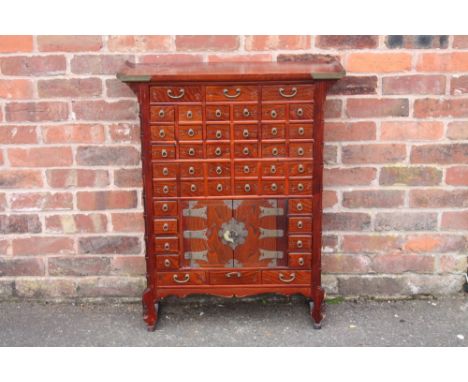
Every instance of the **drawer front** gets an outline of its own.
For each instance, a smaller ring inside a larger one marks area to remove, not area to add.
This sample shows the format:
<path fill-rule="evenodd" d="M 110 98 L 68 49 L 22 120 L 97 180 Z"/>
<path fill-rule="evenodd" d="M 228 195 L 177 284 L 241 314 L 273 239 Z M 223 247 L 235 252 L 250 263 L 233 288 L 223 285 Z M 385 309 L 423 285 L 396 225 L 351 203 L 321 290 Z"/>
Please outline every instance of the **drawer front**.
<path fill-rule="evenodd" d="M 204 194 L 204 182 L 202 181 L 181 181 L 180 184 L 181 192 L 181 196 L 203 196 Z"/>
<path fill-rule="evenodd" d="M 226 143 L 208 143 L 207 146 L 207 158 L 213 159 L 218 158 L 218 159 L 225 158 L 223 159 L 230 158 L 230 144 Z"/>
<path fill-rule="evenodd" d="M 174 86 L 152 86 L 150 89 L 150 101 L 153 102 L 202 102 L 202 90 L 200 86 L 184 86 L 180 87 Z"/>
<path fill-rule="evenodd" d="M 242 140 L 257 139 L 258 137 L 258 130 L 257 125 L 239 125 L 239 124 L 234 126 L 234 138 L 237 140 Z"/>
<path fill-rule="evenodd" d="M 230 162 L 220 162 L 212 163 L 214 162 L 210 162 L 207 164 L 208 168 L 208 177 L 213 178 L 225 177 L 229 177 L 231 173 L 231 167 Z"/>
<path fill-rule="evenodd" d="M 312 103 L 309 103 L 305 104 L 291 104 L 289 110 L 289 119 L 292 120 L 312 120 L 313 118 L 313 110 L 314 108 Z"/>
<path fill-rule="evenodd" d="M 284 180 L 263 180 L 262 183 L 262 193 L 266 195 L 283 194 L 284 194 L 285 188 Z"/>
<path fill-rule="evenodd" d="M 267 271 L 262 271 L 262 283 L 265 284 L 291 285 L 298 285 L 296 284 L 305 285 L 310 285 L 311 281 L 311 275 L 310 271 L 298 270 L 300 271 L 279 271 L 269 270 Z"/>
<path fill-rule="evenodd" d="M 263 86 L 262 89 L 262 101 L 286 101 L 309 100 L 314 100 L 314 85 L 298 85 L 283 84 L 279 85 Z"/>
<path fill-rule="evenodd" d="M 280 124 L 263 124 L 262 127 L 262 139 L 284 139 L 285 137 L 285 126 Z"/>
<path fill-rule="evenodd" d="M 251 284 L 258 284 L 260 281 L 260 272 L 254 271 L 224 271 L 220 272 L 210 272 L 209 275 L 210 284 L 216 285 Z"/>
<path fill-rule="evenodd" d="M 200 106 L 182 106 L 182 105 L 178 107 L 178 114 L 179 122 L 183 123 L 186 122 L 190 123 L 193 122 L 201 122 L 203 118 L 202 117 L 202 107 Z"/>
<path fill-rule="evenodd" d="M 162 253 L 163 254 L 168 253 L 166 254 L 173 253 L 178 253 L 179 245 L 179 241 L 178 237 L 156 237 L 155 240 L 155 252 L 158 254 Z"/>
<path fill-rule="evenodd" d="M 233 119 L 237 121 L 258 120 L 257 106 L 255 105 L 244 105 L 240 104 L 238 105 L 234 105 L 233 112 L 234 114 Z"/>
<path fill-rule="evenodd" d="M 150 121 L 155 122 L 174 122 L 175 118 L 175 111 L 173 106 L 151 106 L 150 109 Z"/>
<path fill-rule="evenodd" d="M 203 158 L 203 144 L 199 143 L 193 143 L 189 144 L 180 144 L 179 147 L 179 155 L 180 159 L 198 159 Z"/>
<path fill-rule="evenodd" d="M 217 102 L 221 101 L 224 102 L 255 101 L 258 99 L 258 86 L 247 86 L 228 85 L 224 86 L 206 86 L 206 102 Z"/>
<path fill-rule="evenodd" d="M 265 177 L 283 177 L 285 174 L 285 164 L 277 161 L 273 161 L 269 162 L 264 162 L 261 164 L 262 172 L 262 176 Z"/>
<path fill-rule="evenodd" d="M 177 196 L 177 182 L 158 181 L 154 181 L 153 184 L 154 193 L 156 197 L 173 197 Z"/>
<path fill-rule="evenodd" d="M 310 233 L 312 229 L 312 218 L 310 217 L 290 217 L 289 220 L 288 228 L 289 232 L 294 233 Z"/>
<path fill-rule="evenodd" d="M 290 180 L 289 183 L 289 193 L 295 195 L 311 195 L 312 193 L 312 181 L 306 180 Z"/>
<path fill-rule="evenodd" d="M 212 196 L 229 195 L 231 194 L 231 184 L 230 179 L 221 179 L 219 180 L 210 180 L 208 183 L 208 194 Z"/>
<path fill-rule="evenodd" d="M 154 141 L 174 141 L 175 139 L 174 130 L 174 126 L 170 125 L 154 125 L 156 126 L 151 126 L 151 140 Z"/>
<path fill-rule="evenodd" d="M 271 105 L 262 105 L 262 120 L 266 121 L 285 120 L 286 118 L 286 106 L 282 104 L 275 104 Z"/>
<path fill-rule="evenodd" d="M 230 119 L 230 113 L 229 106 L 227 105 L 209 105 L 211 106 L 206 106 L 206 119 L 209 121 L 229 121 Z"/>
<path fill-rule="evenodd" d="M 310 269 L 311 267 L 311 255 L 309 254 L 303 254 L 292 253 L 288 254 L 288 266 L 289 268 L 304 269 Z"/>
<path fill-rule="evenodd" d="M 175 270 L 179 269 L 179 256 L 177 255 L 158 255 L 156 258 L 156 266 L 157 270 L 163 271 L 166 270 Z"/>
<path fill-rule="evenodd" d="M 202 140 L 203 138 L 203 129 L 201 125 L 187 125 L 189 126 L 180 125 L 178 129 L 178 139 L 182 141 L 185 140 Z"/>
<path fill-rule="evenodd" d="M 289 236 L 288 239 L 288 246 L 289 250 L 299 252 L 311 252 L 312 240 L 310 235 L 302 235 L 300 236 Z"/>
<path fill-rule="evenodd" d="M 177 176 L 177 165 L 174 163 L 153 163 L 153 177 L 156 178 L 169 179 L 174 178 L 174 180 Z"/>
<path fill-rule="evenodd" d="M 299 158 L 312 158 L 313 154 L 313 148 L 311 143 L 307 142 L 295 143 L 291 142 L 289 146 L 289 155 L 290 157 Z"/>
<path fill-rule="evenodd" d="M 226 140 L 230 139 L 230 126 L 228 125 L 207 125 L 206 130 L 207 128 L 207 139 L 210 140 Z"/>
<path fill-rule="evenodd" d="M 298 214 L 296 215 L 302 214 L 311 215 L 313 206 L 312 202 L 312 198 L 308 198 L 306 199 L 290 199 L 288 202 L 288 209 L 290 214 Z"/>
<path fill-rule="evenodd" d="M 235 157 L 238 158 L 257 158 L 258 156 L 258 150 L 257 143 L 239 143 L 234 146 L 235 153 Z"/>
<path fill-rule="evenodd" d="M 312 139 L 313 137 L 313 125 L 311 124 L 290 124 L 289 127 L 289 138 L 292 139 Z"/>
<path fill-rule="evenodd" d="M 155 159 L 164 160 L 173 159 L 176 157 L 176 153 L 175 144 L 173 145 L 153 145 L 152 148 L 152 158 Z"/>
<path fill-rule="evenodd" d="M 179 164 L 180 172 L 180 177 L 183 178 L 199 178 L 203 177 L 204 173 L 203 168 L 203 164 L 194 162 L 192 163 L 181 163 Z"/>
<path fill-rule="evenodd" d="M 154 232 L 157 234 L 162 234 L 166 235 L 173 234 L 177 234 L 178 230 L 178 228 L 177 219 L 154 219 L 154 225 L 153 223 Z"/>
<path fill-rule="evenodd" d="M 154 214 L 155 216 L 160 217 L 177 216 L 178 210 L 176 201 L 155 201 L 153 204 L 153 208 Z"/>
<path fill-rule="evenodd" d="M 251 180 L 236 180 L 235 185 L 235 194 L 240 195 L 253 195 L 257 193 L 257 189 L 258 187 L 256 178 Z"/>
<path fill-rule="evenodd" d="M 258 175 L 258 171 L 257 162 L 254 162 L 250 161 L 248 162 L 235 162 L 235 176 L 238 177 L 257 177 Z"/>
<path fill-rule="evenodd" d="M 161 286 L 174 286 L 195 285 L 199 285 L 206 284 L 206 273 L 199 271 L 192 271 L 188 272 L 158 272 L 157 275 L 158 279 L 157 283 Z"/>
<path fill-rule="evenodd" d="M 264 158 L 275 158 L 286 157 L 286 145 L 281 143 L 262 143 L 262 154 Z"/>
<path fill-rule="evenodd" d="M 289 164 L 289 174 L 291 177 L 295 177 L 312 176 L 313 172 L 313 169 L 312 162 L 308 161 L 304 161 L 302 162 L 294 162 Z"/>

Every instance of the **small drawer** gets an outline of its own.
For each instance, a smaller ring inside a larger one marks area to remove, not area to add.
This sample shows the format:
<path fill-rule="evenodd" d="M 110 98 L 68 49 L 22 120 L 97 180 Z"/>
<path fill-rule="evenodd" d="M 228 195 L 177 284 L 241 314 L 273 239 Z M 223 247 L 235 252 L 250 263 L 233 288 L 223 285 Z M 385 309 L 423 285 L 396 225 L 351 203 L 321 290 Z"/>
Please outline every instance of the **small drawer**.
<path fill-rule="evenodd" d="M 309 120 L 313 119 L 313 111 L 314 107 L 313 103 L 309 103 L 305 104 L 291 104 L 289 110 L 289 119 L 292 120 Z"/>
<path fill-rule="evenodd" d="M 308 176 L 308 177 L 312 176 L 313 172 L 313 165 L 312 167 L 313 162 L 309 161 L 305 161 L 301 162 L 295 162 L 289 163 L 289 173 L 290 177 L 299 177 Z"/>
<path fill-rule="evenodd" d="M 268 162 L 262 162 L 261 167 L 262 178 L 263 177 L 283 177 L 285 174 L 284 163 L 283 163 L 276 161 L 272 161 Z"/>
<path fill-rule="evenodd" d="M 204 194 L 204 182 L 202 181 L 182 181 L 180 182 L 181 192 L 181 196 L 203 196 Z"/>
<path fill-rule="evenodd" d="M 210 284 L 216 285 L 251 284 L 256 284 L 260 283 L 260 272 L 256 271 L 219 271 L 215 272 L 210 272 L 209 275 Z"/>
<path fill-rule="evenodd" d="M 299 252 L 310 252 L 311 250 L 312 244 L 312 240 L 311 235 L 303 235 L 301 236 L 289 236 L 288 239 L 288 246 L 289 250 Z"/>
<path fill-rule="evenodd" d="M 295 143 L 291 142 L 290 141 L 289 150 L 289 155 L 290 157 L 301 158 L 312 158 L 313 154 L 313 147 L 312 143 L 308 142 Z"/>
<path fill-rule="evenodd" d="M 195 144 L 196 143 L 192 144 L 180 144 L 179 147 L 179 158 L 182 159 L 198 159 L 196 160 L 203 158 L 203 144 L 199 143 Z"/>
<path fill-rule="evenodd" d="M 154 219 L 154 223 L 153 225 L 155 234 L 169 235 L 170 234 L 177 234 L 178 230 L 178 224 L 177 219 Z"/>
<path fill-rule="evenodd" d="M 290 124 L 289 127 L 289 138 L 292 139 L 312 139 L 313 137 L 313 125 L 311 124 Z"/>
<path fill-rule="evenodd" d="M 212 158 L 210 159 L 219 158 L 230 158 L 230 144 L 226 143 L 208 143 L 207 146 L 207 158 Z"/>
<path fill-rule="evenodd" d="M 179 241 L 178 237 L 155 237 L 155 251 L 157 254 L 174 253 L 178 253 L 179 245 Z"/>
<path fill-rule="evenodd" d="M 254 162 L 250 161 L 248 162 L 235 162 L 235 176 L 238 177 L 257 177 L 258 175 L 258 169 L 257 162 Z"/>
<path fill-rule="evenodd" d="M 151 106 L 150 109 L 150 121 L 155 122 L 174 122 L 175 118 L 175 111 L 173 106 Z"/>
<path fill-rule="evenodd" d="M 310 271 L 301 270 L 297 271 L 262 271 L 262 284 L 269 284 L 292 285 L 290 284 L 299 285 L 310 285 L 311 281 L 311 275 Z"/>
<path fill-rule="evenodd" d="M 152 148 L 152 159 L 157 159 L 161 160 L 174 159 L 176 156 L 176 152 L 175 145 L 153 145 Z"/>
<path fill-rule="evenodd" d="M 306 217 L 290 217 L 289 219 L 288 228 L 289 232 L 294 233 L 310 233 L 312 230 L 312 218 L 310 217 L 304 216 Z"/>
<path fill-rule="evenodd" d="M 280 194 L 284 194 L 285 188 L 284 180 L 263 180 L 262 183 L 262 194 L 269 195 Z"/>
<path fill-rule="evenodd" d="M 307 195 L 312 194 L 312 181 L 306 180 L 292 180 L 292 178 L 289 182 L 289 193 L 293 195 Z"/>
<path fill-rule="evenodd" d="M 258 86 L 247 86 L 227 85 L 225 86 L 206 86 L 206 101 L 209 102 L 230 101 L 234 102 L 243 101 L 256 101 L 258 98 Z"/>
<path fill-rule="evenodd" d="M 151 140 L 154 141 L 171 141 L 175 140 L 174 130 L 174 126 L 170 125 L 154 125 L 152 126 L 151 127 Z"/>
<path fill-rule="evenodd" d="M 235 185 L 235 194 L 240 195 L 253 195 L 257 193 L 257 187 L 258 187 L 256 178 L 251 180 L 236 180 Z"/>
<path fill-rule="evenodd" d="M 158 217 L 177 216 L 178 209 L 177 206 L 177 202 L 175 201 L 155 201 L 153 205 L 153 207 L 154 215 Z"/>
<path fill-rule="evenodd" d="M 202 107 L 200 106 L 182 106 L 182 105 L 178 107 L 178 114 L 179 122 L 183 123 L 186 122 L 190 123 L 193 122 L 201 122 L 203 118 L 202 117 Z"/>
<path fill-rule="evenodd" d="M 220 180 L 210 180 L 208 183 L 208 194 L 211 196 L 226 195 L 230 195 L 231 193 L 231 184 L 230 179 L 224 179 Z"/>
<path fill-rule="evenodd" d="M 172 86 L 152 86 L 150 89 L 150 101 L 153 102 L 202 102 L 202 91 L 200 86 L 184 86 L 180 87 Z"/>
<path fill-rule="evenodd" d="M 305 254 L 292 253 L 288 254 L 288 267 L 291 268 L 306 269 L 310 269 L 311 267 L 311 255 L 309 254 Z"/>
<path fill-rule="evenodd" d="M 234 105 L 233 112 L 234 115 L 233 118 L 236 121 L 258 120 L 257 106 L 255 105 L 243 105 L 239 104 L 241 105 Z"/>
<path fill-rule="evenodd" d="M 286 145 L 281 143 L 262 143 L 262 156 L 265 158 L 279 158 L 286 157 Z"/>
<path fill-rule="evenodd" d="M 281 85 L 262 86 L 262 101 L 286 101 L 309 100 L 313 100 L 314 96 L 314 85 L 301 85 L 279 84 Z"/>
<path fill-rule="evenodd" d="M 234 138 L 237 140 L 242 140 L 257 139 L 258 137 L 258 130 L 257 125 L 244 125 L 236 124 L 238 125 L 234 125 Z"/>
<path fill-rule="evenodd" d="M 212 163 L 214 162 L 209 162 L 208 164 L 207 162 L 208 170 L 208 177 L 214 178 L 221 177 L 229 177 L 231 173 L 231 167 L 230 162 L 220 162 Z"/>
<path fill-rule="evenodd" d="M 203 165 L 202 163 L 192 162 L 194 163 L 180 163 L 179 165 L 180 173 L 180 177 L 183 178 L 199 178 L 204 176 Z"/>
<path fill-rule="evenodd" d="M 158 272 L 157 275 L 158 279 L 157 284 L 161 286 L 174 286 L 195 285 L 199 285 L 206 284 L 206 273 L 201 271 L 192 271 L 188 272 Z"/>
<path fill-rule="evenodd" d="M 175 270 L 179 269 L 179 256 L 177 255 L 158 255 L 156 258 L 156 266 L 157 270 L 163 271 L 166 270 Z"/>
<path fill-rule="evenodd" d="M 177 176 L 177 165 L 174 163 L 153 163 L 153 178 L 158 178 L 169 179 L 174 178 L 174 180 Z"/>
<path fill-rule="evenodd" d="M 238 158 L 254 158 L 258 157 L 258 152 L 257 143 L 237 143 L 234 148 L 235 152 L 235 157 Z"/>
<path fill-rule="evenodd" d="M 203 138 L 203 129 L 201 125 L 179 125 L 178 130 L 178 138 L 180 141 L 189 140 L 202 140 Z"/>
<path fill-rule="evenodd" d="M 156 197 L 173 197 L 177 196 L 177 182 L 155 181 L 153 184 L 154 193 Z"/>
<path fill-rule="evenodd" d="M 230 137 L 230 126 L 228 125 L 207 125 L 206 130 L 207 128 L 207 140 L 228 140 Z"/>
<path fill-rule="evenodd" d="M 313 206 L 312 202 L 312 198 L 307 198 L 309 199 L 290 199 L 288 202 L 288 209 L 290 214 L 302 214 L 311 215 Z"/>
<path fill-rule="evenodd" d="M 273 121 L 278 120 L 285 120 L 286 118 L 286 106 L 284 105 L 272 104 L 274 105 L 262 105 L 262 120 L 269 120 Z"/>
<path fill-rule="evenodd" d="M 206 106 L 206 120 L 209 121 L 229 121 L 230 119 L 230 115 L 229 106 L 227 105 L 213 105 L 211 106 Z"/>
<path fill-rule="evenodd" d="M 262 127 L 262 139 L 284 139 L 285 137 L 285 129 L 284 125 L 278 124 L 263 124 Z"/>

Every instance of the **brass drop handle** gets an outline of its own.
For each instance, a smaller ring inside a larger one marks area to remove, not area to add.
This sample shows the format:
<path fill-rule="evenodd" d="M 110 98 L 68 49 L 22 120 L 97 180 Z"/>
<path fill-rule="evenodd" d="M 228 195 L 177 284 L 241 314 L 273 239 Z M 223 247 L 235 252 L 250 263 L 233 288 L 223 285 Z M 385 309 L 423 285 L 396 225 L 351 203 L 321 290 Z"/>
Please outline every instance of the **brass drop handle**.
<path fill-rule="evenodd" d="M 298 130 L 298 134 L 302 136 L 303 134 L 304 136 L 304 132 L 305 132 L 303 127 L 300 127 Z"/>
<path fill-rule="evenodd" d="M 187 133 L 189 137 L 193 137 L 195 135 L 195 131 L 191 128 L 190 128 Z"/>
<path fill-rule="evenodd" d="M 302 211 L 303 210 L 303 206 L 302 203 L 298 202 L 300 203 L 297 203 L 296 207 L 298 211 Z"/>
<path fill-rule="evenodd" d="M 219 109 L 218 108 L 215 112 L 215 116 L 218 118 L 220 118 L 222 114 L 221 110 Z"/>
<path fill-rule="evenodd" d="M 178 99 L 182 98 L 185 94 L 185 90 L 182 88 L 179 89 L 179 93 L 178 95 L 174 95 L 172 91 L 172 89 L 168 89 L 167 92 L 167 94 L 170 98 L 174 99 Z"/>
<path fill-rule="evenodd" d="M 173 276 L 173 280 L 177 283 L 181 284 L 186 283 L 190 280 L 190 276 L 189 274 L 185 274 L 184 277 L 184 279 L 180 280 L 178 279 L 178 275 L 174 274 Z"/>
<path fill-rule="evenodd" d="M 170 243 L 166 242 L 164 245 L 164 249 L 167 250 L 171 249 L 170 248 Z"/>
<path fill-rule="evenodd" d="M 296 113 L 298 117 L 302 117 L 304 113 L 302 108 L 298 108 L 296 112 Z"/>
<path fill-rule="evenodd" d="M 216 138 L 219 139 L 222 137 L 222 133 L 221 130 L 217 130 L 215 134 Z"/>
<path fill-rule="evenodd" d="M 298 248 L 302 248 L 303 246 L 303 242 L 300 240 L 298 240 L 297 243 L 296 242 Z"/>
<path fill-rule="evenodd" d="M 302 229 L 303 227 L 303 223 L 300 219 L 298 222 L 297 220 L 297 228 Z"/>
<path fill-rule="evenodd" d="M 304 166 L 301 164 L 299 164 L 298 167 L 298 171 L 299 173 L 303 173 L 304 171 Z"/>
<path fill-rule="evenodd" d="M 299 156 L 303 156 L 304 154 L 304 150 L 301 146 L 299 149 L 298 147 L 297 153 Z"/>
<path fill-rule="evenodd" d="M 245 192 L 250 192 L 251 190 L 251 186 L 249 184 L 245 184 L 244 188 Z"/>
<path fill-rule="evenodd" d="M 197 186 L 195 184 L 191 184 L 190 189 L 193 193 L 194 192 L 197 190 Z"/>
<path fill-rule="evenodd" d="M 299 183 L 298 186 L 297 185 L 299 191 L 303 191 L 304 189 L 304 185 L 301 183 Z"/>
<path fill-rule="evenodd" d="M 285 89 L 283 88 L 279 88 L 279 94 L 283 97 L 287 98 L 291 98 L 295 96 L 297 93 L 297 89 L 298 88 L 295 87 L 291 88 L 291 93 L 289 94 L 285 94 Z"/>
<path fill-rule="evenodd" d="M 301 266 L 303 266 L 305 263 L 304 258 L 300 257 L 298 260 L 298 264 Z"/>
<path fill-rule="evenodd" d="M 188 171 L 190 175 L 194 175 L 195 174 L 195 170 L 194 167 L 190 166 L 192 167 L 189 167 Z"/>
<path fill-rule="evenodd" d="M 277 170 L 275 165 L 271 165 L 270 170 L 271 173 L 274 174 L 275 174 Z"/>
<path fill-rule="evenodd" d="M 190 111 L 187 111 L 187 115 L 186 113 L 188 119 L 192 119 L 193 115 L 192 111 L 188 110 Z"/>
<path fill-rule="evenodd" d="M 270 114 L 273 119 L 275 119 L 277 116 L 277 114 L 276 110 L 271 110 Z"/>
<path fill-rule="evenodd" d="M 239 88 L 235 89 L 235 94 L 229 94 L 229 91 L 226 87 L 223 91 L 224 96 L 228 98 L 235 98 L 239 97 L 241 93 L 241 89 Z"/>
<path fill-rule="evenodd" d="M 159 113 L 159 117 L 162 118 L 165 116 L 165 112 L 164 109 L 160 109 L 158 115 Z"/>
<path fill-rule="evenodd" d="M 246 174 L 248 174 L 250 171 L 250 169 L 248 165 L 245 165 L 243 168 L 243 172 Z"/>
<path fill-rule="evenodd" d="M 169 171 L 167 167 L 163 168 L 162 172 L 164 176 L 167 176 L 169 173 Z"/>
<path fill-rule="evenodd" d="M 272 154 L 273 156 L 277 156 L 279 153 L 279 152 L 278 148 L 273 148 L 272 150 Z"/>
<path fill-rule="evenodd" d="M 164 138 L 166 134 L 164 130 L 162 128 L 159 132 L 159 136 L 162 138 Z"/>
<path fill-rule="evenodd" d="M 222 151 L 220 147 L 217 147 L 215 150 L 215 154 L 216 156 L 220 156 L 222 153 Z"/>
<path fill-rule="evenodd" d="M 222 168 L 221 166 L 217 166 L 216 169 L 216 173 L 217 175 L 221 175 L 222 173 Z"/>
<path fill-rule="evenodd" d="M 280 272 L 279 277 L 280 281 L 284 282 L 285 283 L 290 283 L 295 280 L 296 276 L 296 274 L 292 272 L 289 278 L 285 278 L 285 277 L 282 272 L 281 274 Z"/>
<path fill-rule="evenodd" d="M 249 131 L 248 129 L 244 129 L 242 135 L 243 133 L 243 137 L 245 138 L 248 138 L 249 136 Z"/>
<path fill-rule="evenodd" d="M 248 148 L 246 147 L 244 147 L 243 150 L 243 154 L 245 155 L 249 155 L 250 152 Z"/>
<path fill-rule="evenodd" d="M 164 159 L 165 158 L 168 156 L 168 153 L 166 149 L 162 149 L 161 151 L 161 155 Z"/>
<path fill-rule="evenodd" d="M 229 272 L 225 274 L 225 277 L 228 278 L 235 277 L 239 278 L 241 277 L 241 273 L 239 272 Z"/>
<path fill-rule="evenodd" d="M 276 136 L 278 132 L 277 128 L 275 127 L 274 126 L 271 130 L 271 134 L 274 136 Z"/>
<path fill-rule="evenodd" d="M 272 183 L 274 184 L 271 184 L 271 190 L 273 191 L 277 191 L 278 187 L 276 183 Z"/>
<path fill-rule="evenodd" d="M 169 227 L 170 226 L 166 223 L 164 223 L 162 228 L 164 232 L 165 231 L 168 231 Z"/>
<path fill-rule="evenodd" d="M 165 259 L 164 262 L 164 266 L 166 267 L 170 267 L 171 263 L 169 259 Z"/>
<path fill-rule="evenodd" d="M 218 192 L 220 192 L 224 189 L 223 188 L 222 184 L 217 184 L 217 187 L 216 188 Z"/>
<path fill-rule="evenodd" d="M 163 193 L 166 194 L 169 192 L 169 188 L 166 184 L 166 186 L 163 186 Z"/>
<path fill-rule="evenodd" d="M 190 156 L 194 156 L 195 154 L 195 149 L 193 148 L 189 148 L 188 153 Z"/>
<path fill-rule="evenodd" d="M 161 208 L 163 212 L 167 212 L 169 209 L 168 205 L 165 203 L 161 206 L 163 207 Z"/>

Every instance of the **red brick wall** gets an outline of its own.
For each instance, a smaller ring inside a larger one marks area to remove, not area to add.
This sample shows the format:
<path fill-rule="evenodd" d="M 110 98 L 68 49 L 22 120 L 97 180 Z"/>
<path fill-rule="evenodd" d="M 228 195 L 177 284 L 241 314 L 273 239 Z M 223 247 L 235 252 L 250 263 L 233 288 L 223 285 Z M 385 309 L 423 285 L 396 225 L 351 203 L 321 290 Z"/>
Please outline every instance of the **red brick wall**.
<path fill-rule="evenodd" d="M 134 95 L 115 78 L 115 73 L 125 61 L 146 62 L 259 60 L 263 61 L 320 60 L 322 55 L 338 56 L 349 74 L 335 86 L 327 102 L 324 243 L 324 281 L 329 292 L 346 295 L 389 296 L 455 293 L 461 289 L 467 265 L 468 195 L 468 36 L 85 36 L 3 36 L 0 42 L 0 298 L 61 298 L 66 297 L 139 296 L 144 286 L 143 232 L 137 106 Z"/>

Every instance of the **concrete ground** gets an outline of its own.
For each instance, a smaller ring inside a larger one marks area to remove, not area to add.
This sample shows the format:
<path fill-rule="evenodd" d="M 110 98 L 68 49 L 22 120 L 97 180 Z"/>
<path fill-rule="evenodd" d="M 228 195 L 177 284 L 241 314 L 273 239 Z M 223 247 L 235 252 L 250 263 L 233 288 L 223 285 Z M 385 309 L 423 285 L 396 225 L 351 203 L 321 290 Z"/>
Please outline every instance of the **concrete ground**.
<path fill-rule="evenodd" d="M 159 323 L 156 332 L 147 332 L 141 317 L 141 305 L 134 303 L 112 303 L 52 304 L 25 302 L 0 302 L 0 346 L 468 346 L 468 299 L 467 295 L 435 300 L 383 301 L 336 301 L 327 305 L 327 316 L 321 330 L 313 330 L 308 313 L 308 308 L 304 300 L 276 301 L 261 299 L 250 301 L 219 300 L 203 302 L 178 300 L 165 302 L 161 306 Z"/>

